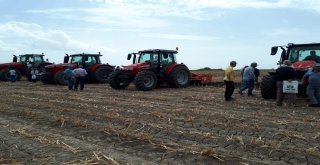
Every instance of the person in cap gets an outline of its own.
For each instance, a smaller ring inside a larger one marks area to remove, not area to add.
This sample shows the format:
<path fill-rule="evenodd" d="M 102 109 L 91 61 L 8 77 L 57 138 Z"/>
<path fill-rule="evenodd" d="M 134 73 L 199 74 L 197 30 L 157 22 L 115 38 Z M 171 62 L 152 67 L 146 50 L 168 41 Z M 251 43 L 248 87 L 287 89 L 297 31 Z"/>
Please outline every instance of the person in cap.
<path fill-rule="evenodd" d="M 224 94 L 225 101 L 229 101 L 233 100 L 232 96 L 235 88 L 234 81 L 235 77 L 235 73 L 233 69 L 233 68 L 236 67 L 236 63 L 237 65 L 236 61 L 231 61 L 229 66 L 225 69 L 225 75 L 224 79 L 225 87 L 225 96 Z"/>
<path fill-rule="evenodd" d="M 290 60 L 284 60 L 282 65 L 277 69 L 276 70 L 276 75 L 275 75 L 277 82 L 277 106 L 281 106 L 283 105 L 283 101 L 285 97 L 285 95 L 287 95 L 288 101 L 288 105 L 296 107 L 296 93 L 283 93 L 283 81 L 288 81 L 290 82 L 296 78 L 296 74 L 295 70 L 291 67 L 290 68 L 291 62 Z"/>
<path fill-rule="evenodd" d="M 306 79 L 308 84 L 307 87 L 306 93 L 310 102 L 309 107 L 320 107 L 320 65 L 318 62 L 314 67 L 307 72 L 303 77 L 303 80 Z"/>
<path fill-rule="evenodd" d="M 257 67 L 257 63 L 256 62 L 252 62 L 250 66 L 245 69 L 243 75 L 243 82 L 241 88 L 240 86 L 239 94 L 242 95 L 243 95 L 243 91 L 247 89 L 248 89 L 248 96 L 253 96 L 253 91 L 256 77 L 254 73 L 254 69 Z"/>

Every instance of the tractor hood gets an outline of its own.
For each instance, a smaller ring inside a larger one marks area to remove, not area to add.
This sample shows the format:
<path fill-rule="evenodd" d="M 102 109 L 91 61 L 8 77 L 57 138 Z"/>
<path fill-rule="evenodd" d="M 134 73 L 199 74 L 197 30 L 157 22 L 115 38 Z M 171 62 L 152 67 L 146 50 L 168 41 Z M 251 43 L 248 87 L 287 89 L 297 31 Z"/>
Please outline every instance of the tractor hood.
<path fill-rule="evenodd" d="M 312 67 L 316 65 L 316 62 L 311 60 L 306 60 L 308 61 L 299 61 L 292 64 L 291 67 L 295 69 L 296 70 L 307 70 L 307 69 Z"/>
<path fill-rule="evenodd" d="M 16 62 L 11 62 L 13 63 L 6 63 L 0 64 L 0 68 L 9 67 L 20 68 L 24 67 L 24 65 L 20 63 Z"/>
<path fill-rule="evenodd" d="M 68 63 L 64 63 L 62 64 L 55 64 L 47 65 L 46 68 L 66 68 L 70 66 L 73 68 L 76 68 L 77 66 L 77 64 L 73 63 L 72 64 Z"/>
<path fill-rule="evenodd" d="M 139 68 L 150 68 L 150 62 L 148 61 L 146 62 L 133 64 L 125 66 L 122 66 L 124 70 L 133 70 Z"/>

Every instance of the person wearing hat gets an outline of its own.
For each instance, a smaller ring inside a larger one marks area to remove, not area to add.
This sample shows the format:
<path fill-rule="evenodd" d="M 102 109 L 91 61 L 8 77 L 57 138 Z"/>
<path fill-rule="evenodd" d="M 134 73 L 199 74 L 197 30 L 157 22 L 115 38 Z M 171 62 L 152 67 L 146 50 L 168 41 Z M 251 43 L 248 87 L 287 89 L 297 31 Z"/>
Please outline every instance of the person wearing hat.
<path fill-rule="evenodd" d="M 320 65 L 318 62 L 314 67 L 307 72 L 303 77 L 303 79 L 306 79 L 308 83 L 306 93 L 310 102 L 309 107 L 320 107 Z"/>
<path fill-rule="evenodd" d="M 296 107 L 296 93 L 283 93 L 283 81 L 287 81 L 291 82 L 292 80 L 296 78 L 296 74 L 295 70 L 291 67 L 290 68 L 291 62 L 290 60 L 284 60 L 282 65 L 277 69 L 276 70 L 276 75 L 275 75 L 277 82 L 277 106 L 281 106 L 283 105 L 283 101 L 285 97 L 285 95 L 287 95 L 288 101 L 288 105 Z"/>
<path fill-rule="evenodd" d="M 247 89 L 248 89 L 248 96 L 253 96 L 253 93 L 252 93 L 254 86 L 256 77 L 254 73 L 255 68 L 258 66 L 256 62 L 252 62 L 250 66 L 250 67 L 245 68 L 243 75 L 243 83 L 241 87 L 240 86 L 239 94 L 242 95 L 243 95 L 243 91 Z"/>
<path fill-rule="evenodd" d="M 236 61 L 231 61 L 229 66 L 226 68 L 225 73 L 224 81 L 225 85 L 225 96 L 224 94 L 225 101 L 229 101 L 233 100 L 232 96 L 235 88 L 234 81 L 235 77 L 235 73 L 233 69 L 233 68 L 236 67 L 236 63 L 237 65 Z"/>

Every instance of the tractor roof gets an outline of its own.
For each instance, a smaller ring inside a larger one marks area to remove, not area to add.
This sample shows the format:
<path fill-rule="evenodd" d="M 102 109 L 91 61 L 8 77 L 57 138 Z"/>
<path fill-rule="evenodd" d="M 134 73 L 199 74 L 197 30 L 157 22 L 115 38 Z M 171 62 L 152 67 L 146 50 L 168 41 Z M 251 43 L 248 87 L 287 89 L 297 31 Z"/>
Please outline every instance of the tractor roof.
<path fill-rule="evenodd" d="M 309 46 L 320 45 L 320 43 L 308 43 L 300 44 L 288 43 L 287 47 L 298 47 Z"/>
<path fill-rule="evenodd" d="M 73 54 L 69 56 L 103 56 L 100 54 L 92 54 L 84 53 L 81 53 L 77 54 Z"/>
<path fill-rule="evenodd" d="M 139 53 L 143 53 L 154 52 L 162 52 L 173 53 L 177 53 L 179 52 L 175 50 L 171 50 L 159 49 L 148 49 L 150 50 L 145 50 L 139 51 Z"/>
<path fill-rule="evenodd" d="M 24 54 L 22 55 L 18 55 L 21 56 L 44 56 L 44 54 Z"/>

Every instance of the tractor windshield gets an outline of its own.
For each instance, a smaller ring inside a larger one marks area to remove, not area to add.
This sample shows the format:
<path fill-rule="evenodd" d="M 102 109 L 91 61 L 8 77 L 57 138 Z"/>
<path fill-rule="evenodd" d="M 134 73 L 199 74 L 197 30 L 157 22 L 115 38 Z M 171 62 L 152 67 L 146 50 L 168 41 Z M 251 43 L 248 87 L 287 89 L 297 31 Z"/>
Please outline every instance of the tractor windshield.
<path fill-rule="evenodd" d="M 308 60 L 313 60 L 317 62 L 320 62 L 320 45 L 311 45 L 313 46 L 308 46 L 294 47 L 290 48 L 288 56 L 288 59 L 293 62 Z"/>
<path fill-rule="evenodd" d="M 35 55 L 37 56 L 33 56 L 34 63 L 38 64 L 43 62 L 44 60 L 43 61 L 43 56 L 39 55 Z"/>
<path fill-rule="evenodd" d="M 158 59 L 158 54 L 154 53 L 141 53 L 139 57 L 139 58 L 138 62 L 141 63 L 148 61 L 150 61 L 152 63 L 156 63 Z"/>
<path fill-rule="evenodd" d="M 82 56 L 72 56 L 71 63 L 83 64 L 82 63 Z"/>

